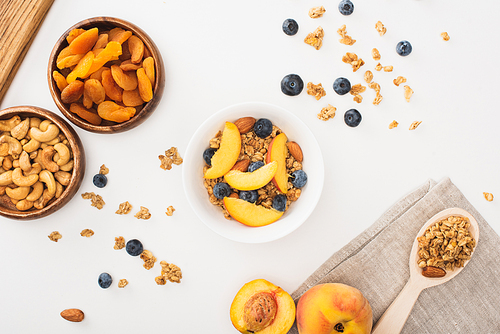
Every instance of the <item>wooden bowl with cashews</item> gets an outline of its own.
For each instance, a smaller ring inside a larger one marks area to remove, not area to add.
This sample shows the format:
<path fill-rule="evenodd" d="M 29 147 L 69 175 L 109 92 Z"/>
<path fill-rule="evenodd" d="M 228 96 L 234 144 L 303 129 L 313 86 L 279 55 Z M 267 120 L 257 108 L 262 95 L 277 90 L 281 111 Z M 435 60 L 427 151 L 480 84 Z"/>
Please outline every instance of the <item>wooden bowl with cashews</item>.
<path fill-rule="evenodd" d="M 73 198 L 80 187 L 85 171 L 85 155 L 82 143 L 76 132 L 64 119 L 49 111 L 41 108 L 30 106 L 20 106 L 5 109 L 0 111 L 0 215 L 8 218 L 29 220 L 44 217 L 58 210 Z"/>
<path fill-rule="evenodd" d="M 50 93 L 57 106 L 66 118 L 79 127 L 91 132 L 107 134 L 127 131 L 143 123 L 155 110 L 161 99 L 165 83 L 164 65 L 159 50 L 153 41 L 142 29 L 131 23 L 121 19 L 110 17 L 94 17 L 80 22 L 69 28 L 57 41 L 50 55 L 47 74 Z"/>

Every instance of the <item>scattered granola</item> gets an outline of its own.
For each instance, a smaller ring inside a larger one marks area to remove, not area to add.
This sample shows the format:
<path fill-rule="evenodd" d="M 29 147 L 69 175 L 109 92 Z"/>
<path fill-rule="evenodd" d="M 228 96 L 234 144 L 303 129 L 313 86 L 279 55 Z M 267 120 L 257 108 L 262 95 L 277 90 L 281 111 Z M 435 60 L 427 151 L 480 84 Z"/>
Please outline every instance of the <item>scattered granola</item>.
<path fill-rule="evenodd" d="M 409 128 L 409 130 L 414 130 L 423 122 L 421 121 L 415 121 L 412 123 L 411 124 Z"/>
<path fill-rule="evenodd" d="M 178 165 L 182 164 L 183 160 L 178 152 L 176 147 L 171 147 L 169 150 L 165 151 L 165 155 L 159 155 L 158 158 L 160 159 L 161 163 L 160 168 L 164 169 L 165 170 L 169 170 L 172 168 L 172 164 Z"/>
<path fill-rule="evenodd" d="M 114 249 L 117 250 L 123 249 L 125 246 L 125 239 L 121 236 L 117 237 L 115 237 L 115 242 Z"/>
<path fill-rule="evenodd" d="M 368 84 L 372 82 L 373 78 L 373 73 L 371 71 L 367 70 L 364 75 L 364 79 L 367 84 L 368 82 Z"/>
<path fill-rule="evenodd" d="M 493 194 L 485 192 L 483 192 L 483 194 L 486 200 L 490 202 L 493 201 Z"/>
<path fill-rule="evenodd" d="M 368 85 L 368 87 L 375 90 L 376 94 L 376 96 L 373 102 L 374 105 L 379 105 L 383 98 L 380 92 L 381 89 L 379 84 L 375 82 L 370 82 Z"/>
<path fill-rule="evenodd" d="M 169 206 L 166 211 L 166 215 L 168 216 L 172 216 L 175 210 L 173 207 L 174 206 Z"/>
<path fill-rule="evenodd" d="M 324 35 L 324 31 L 322 27 L 318 27 L 314 32 L 308 34 L 304 40 L 305 43 L 310 45 L 314 47 L 317 51 L 321 48 Z"/>
<path fill-rule="evenodd" d="M 362 93 L 366 90 L 366 87 L 360 84 L 356 84 L 352 86 L 350 92 L 351 95 L 356 95 Z"/>
<path fill-rule="evenodd" d="M 476 242 L 469 232 L 470 223 L 467 218 L 459 216 L 452 216 L 433 224 L 425 231 L 424 235 L 417 238 L 419 245 L 418 257 L 419 255 L 418 266 L 421 268 L 432 266 L 452 271 L 456 268 L 464 266 L 464 262 L 470 259 Z"/>
<path fill-rule="evenodd" d="M 399 85 L 406 82 L 407 81 L 405 77 L 399 76 L 397 78 L 393 80 L 393 82 L 396 86 L 400 86 Z"/>
<path fill-rule="evenodd" d="M 104 164 L 100 167 L 99 174 L 101 174 L 105 175 L 109 173 L 109 170 Z"/>
<path fill-rule="evenodd" d="M 389 125 L 389 129 L 392 129 L 397 127 L 399 123 L 395 120 L 393 120 Z"/>
<path fill-rule="evenodd" d="M 334 118 L 335 114 L 336 108 L 329 104 L 328 105 L 328 106 L 324 108 L 322 108 L 320 113 L 317 115 L 318 119 L 325 121 L 330 120 L 328 119 Z"/>
<path fill-rule="evenodd" d="M 379 63 L 375 66 L 375 70 L 380 71 L 382 70 L 383 66 Z"/>
<path fill-rule="evenodd" d="M 80 234 L 81 234 L 82 237 L 90 237 L 94 235 L 94 231 L 90 229 L 85 229 L 83 230 L 82 230 Z"/>
<path fill-rule="evenodd" d="M 365 62 L 354 53 L 347 52 L 342 58 L 342 61 L 351 65 L 353 69 L 353 72 L 356 72 L 361 66 L 365 64 Z"/>
<path fill-rule="evenodd" d="M 119 205 L 119 209 L 114 213 L 118 214 L 126 214 L 130 213 L 132 209 L 132 205 L 127 201 L 125 202 L 124 202 Z"/>
<path fill-rule="evenodd" d="M 386 33 L 387 29 L 384 26 L 381 21 L 378 21 L 375 25 L 376 30 L 378 31 L 380 36 L 382 36 Z"/>
<path fill-rule="evenodd" d="M 379 103 L 382 101 L 383 97 L 380 93 L 381 92 L 376 92 L 376 96 L 373 102 L 371 102 L 375 105 L 381 104 Z"/>
<path fill-rule="evenodd" d="M 165 285 L 167 281 L 165 277 L 163 276 L 159 276 L 155 278 L 155 282 L 159 285 Z"/>
<path fill-rule="evenodd" d="M 353 97 L 353 101 L 359 103 L 361 103 L 363 99 L 363 97 L 361 95 L 357 94 Z"/>
<path fill-rule="evenodd" d="M 94 194 L 96 193 L 91 192 L 87 192 L 81 195 L 83 199 L 91 199 L 91 206 L 95 207 L 100 210 L 101 209 L 102 209 L 105 204 L 102 197 L 99 195 Z"/>
<path fill-rule="evenodd" d="M 48 237 L 51 241 L 58 242 L 58 240 L 62 238 L 62 235 L 57 231 L 53 231 Z"/>
<path fill-rule="evenodd" d="M 140 254 L 140 258 L 144 261 L 143 267 L 148 270 L 154 267 L 154 263 L 155 263 L 157 259 L 153 255 L 149 250 L 142 250 L 144 251 Z"/>
<path fill-rule="evenodd" d="M 148 208 L 141 206 L 140 207 L 140 211 L 136 213 L 134 217 L 138 218 L 136 219 L 141 219 L 146 220 L 151 218 L 151 213 L 150 213 Z"/>
<path fill-rule="evenodd" d="M 319 18 L 323 16 L 323 15 L 326 11 L 324 7 L 322 6 L 318 7 L 314 7 L 309 10 L 309 13 L 308 13 L 311 18 Z"/>
<path fill-rule="evenodd" d="M 338 41 L 341 43 L 347 45 L 352 45 L 357 41 L 348 36 L 346 30 L 346 25 L 342 25 L 342 27 L 337 30 L 337 33 L 343 38 Z"/>
<path fill-rule="evenodd" d="M 387 66 L 384 66 L 383 69 L 385 72 L 392 72 L 393 70 L 393 66 L 391 65 Z"/>
<path fill-rule="evenodd" d="M 128 281 L 125 279 L 120 279 L 118 283 L 118 288 L 124 288 L 127 284 L 128 286 Z"/>
<path fill-rule="evenodd" d="M 311 82 L 310 82 L 308 83 L 307 84 L 307 94 L 313 96 L 318 100 L 322 97 L 326 95 L 326 92 L 322 86 L 322 84 L 320 83 L 316 85 Z"/>
<path fill-rule="evenodd" d="M 410 99 L 413 93 L 414 93 L 412 89 L 407 85 L 405 85 L 404 88 L 404 96 L 407 102 L 410 102 Z"/>
<path fill-rule="evenodd" d="M 441 33 L 441 37 L 442 37 L 444 41 L 446 41 L 450 40 L 450 37 L 447 32 L 443 32 Z"/>
<path fill-rule="evenodd" d="M 372 56 L 375 61 L 379 61 L 381 58 L 381 56 L 378 50 L 379 49 L 373 48 L 372 51 Z"/>
<path fill-rule="evenodd" d="M 160 264 L 162 268 L 161 273 L 161 277 L 162 275 L 166 282 L 166 280 L 167 280 L 171 282 L 179 283 L 182 278 L 182 273 L 180 268 L 174 264 L 170 264 L 165 261 L 161 261 Z"/>

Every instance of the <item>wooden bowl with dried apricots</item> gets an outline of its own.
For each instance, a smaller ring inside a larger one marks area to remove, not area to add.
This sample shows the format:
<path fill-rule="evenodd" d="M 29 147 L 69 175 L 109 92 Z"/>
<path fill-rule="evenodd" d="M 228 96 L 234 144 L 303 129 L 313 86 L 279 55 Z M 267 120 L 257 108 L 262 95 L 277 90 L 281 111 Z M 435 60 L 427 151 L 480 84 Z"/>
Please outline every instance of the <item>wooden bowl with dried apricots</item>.
<path fill-rule="evenodd" d="M 19 106 L 5 109 L 0 111 L 0 215 L 11 219 L 30 220 L 44 217 L 60 209 L 71 200 L 79 189 L 85 173 L 85 154 L 82 142 L 73 128 L 61 117 L 47 110 L 31 106 Z"/>
<path fill-rule="evenodd" d="M 154 111 L 160 102 L 165 84 L 164 65 L 158 48 L 149 36 L 137 26 L 124 20 L 110 17 L 96 17 L 79 22 L 67 30 L 58 40 L 51 53 L 47 73 L 50 92 L 57 106 L 66 118 L 79 127 L 95 133 L 114 133 L 129 130 L 143 123 Z"/>

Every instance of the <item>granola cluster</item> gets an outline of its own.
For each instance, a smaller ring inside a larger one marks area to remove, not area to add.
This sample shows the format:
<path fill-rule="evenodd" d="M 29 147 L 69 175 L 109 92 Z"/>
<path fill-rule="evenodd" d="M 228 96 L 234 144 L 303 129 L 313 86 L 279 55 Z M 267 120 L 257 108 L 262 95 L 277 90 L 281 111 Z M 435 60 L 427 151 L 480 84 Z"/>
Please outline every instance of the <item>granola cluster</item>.
<path fill-rule="evenodd" d="M 158 158 L 160 159 L 161 163 L 160 168 L 164 169 L 165 170 L 169 170 L 172 168 L 172 164 L 178 165 L 182 164 L 183 160 L 180 155 L 176 147 L 171 147 L 170 149 L 165 151 L 165 155 L 159 155 Z"/>
<path fill-rule="evenodd" d="M 135 214 L 134 217 L 138 219 L 140 219 L 147 220 L 151 218 L 151 213 L 150 213 L 148 208 L 141 206 L 140 209 L 140 211 Z"/>
<path fill-rule="evenodd" d="M 320 83 L 316 85 L 311 82 L 308 82 L 307 85 L 307 94 L 310 95 L 314 96 L 316 100 L 318 100 L 322 97 L 326 95 L 326 92 L 322 86 L 322 84 Z"/>
<path fill-rule="evenodd" d="M 459 216 L 451 216 L 432 225 L 425 231 L 424 235 L 417 238 L 419 245 L 418 258 L 418 267 L 423 268 L 429 266 L 437 267 L 446 270 L 452 271 L 456 268 L 464 266 L 464 262 L 470 259 L 476 242 L 469 232 L 470 223 L 467 218 Z"/>
<path fill-rule="evenodd" d="M 328 106 L 324 108 L 323 107 L 318 115 L 317 114 L 318 119 L 325 121 L 326 121 L 335 117 L 335 114 L 336 108 L 329 104 L 328 105 Z"/>
<path fill-rule="evenodd" d="M 348 52 L 342 57 L 342 61 L 351 65 L 354 73 L 355 72 L 362 66 L 366 63 L 354 53 Z"/>
<path fill-rule="evenodd" d="M 115 243 L 114 248 L 115 250 L 119 250 L 125 248 L 125 238 L 124 240 L 123 236 L 118 236 L 120 237 L 115 237 Z"/>
<path fill-rule="evenodd" d="M 159 285 L 165 285 L 167 281 L 173 282 L 175 283 L 179 283 L 182 278 L 182 272 L 180 268 L 174 264 L 170 263 L 168 263 L 165 261 L 161 261 L 160 264 L 162 268 L 161 273 L 161 275 L 155 278 L 156 283 Z"/>
<path fill-rule="evenodd" d="M 347 36 L 346 25 L 344 25 L 336 31 L 342 37 L 339 41 L 340 43 L 351 46 L 352 45 L 357 41 L 351 38 L 348 34 Z"/>
<path fill-rule="evenodd" d="M 95 193 L 91 192 L 87 192 L 81 195 L 83 199 L 90 199 L 91 201 L 91 206 L 95 207 L 100 210 L 101 209 L 102 209 L 105 204 L 104 200 L 103 199 L 100 195 L 96 195 Z"/>
<path fill-rule="evenodd" d="M 90 237 L 94 235 L 94 231 L 90 229 L 85 229 L 83 230 L 82 230 L 80 234 L 81 234 L 82 237 Z"/>
<path fill-rule="evenodd" d="M 48 237 L 51 241 L 58 242 L 58 240 L 62 238 L 62 235 L 57 231 L 53 231 Z"/>
<path fill-rule="evenodd" d="M 119 214 L 129 214 L 132 209 L 132 205 L 127 201 L 120 204 L 118 210 L 114 213 Z"/>
<path fill-rule="evenodd" d="M 324 35 L 324 31 L 322 27 L 318 27 L 314 32 L 308 34 L 304 40 L 305 43 L 310 45 L 314 47 L 317 51 L 321 48 Z"/>
<path fill-rule="evenodd" d="M 154 267 L 154 264 L 157 260 L 149 250 L 142 250 L 144 251 L 140 254 L 140 258 L 144 261 L 143 267 L 148 270 Z"/>

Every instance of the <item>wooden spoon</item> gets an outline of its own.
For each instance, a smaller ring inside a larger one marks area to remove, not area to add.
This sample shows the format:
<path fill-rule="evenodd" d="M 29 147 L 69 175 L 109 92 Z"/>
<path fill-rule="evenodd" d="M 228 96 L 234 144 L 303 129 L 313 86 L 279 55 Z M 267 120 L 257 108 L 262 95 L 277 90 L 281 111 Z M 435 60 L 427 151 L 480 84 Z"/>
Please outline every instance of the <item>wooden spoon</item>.
<path fill-rule="evenodd" d="M 409 261 L 410 273 L 410 277 L 407 283 L 400 293 L 381 317 L 373 329 L 372 334 L 387 334 L 400 333 L 419 295 L 424 289 L 444 283 L 448 281 L 457 275 L 462 271 L 469 260 L 464 263 L 464 267 L 456 268 L 452 271 L 447 271 L 445 277 L 433 278 L 422 276 L 422 268 L 419 268 L 417 263 L 418 259 L 418 242 L 416 237 L 412 247 Z M 468 218 L 470 223 L 469 233 L 475 240 L 477 246 L 479 235 L 479 227 L 477 222 L 473 216 L 465 210 L 458 208 L 450 208 L 437 213 L 424 224 L 416 236 L 418 237 L 422 236 L 427 228 L 433 224 L 441 220 L 446 219 L 451 216 L 459 216 Z"/>

